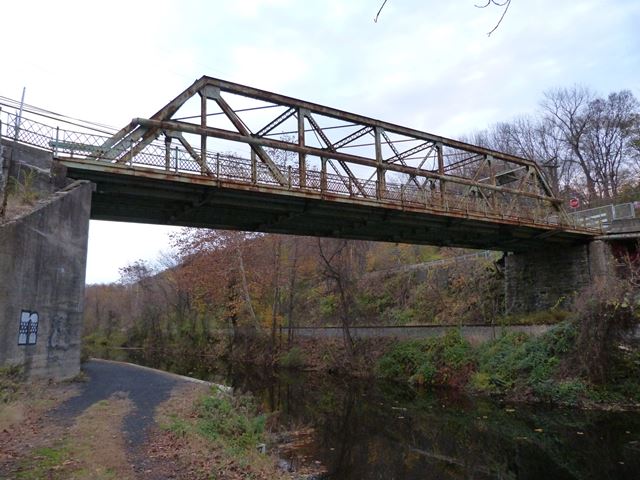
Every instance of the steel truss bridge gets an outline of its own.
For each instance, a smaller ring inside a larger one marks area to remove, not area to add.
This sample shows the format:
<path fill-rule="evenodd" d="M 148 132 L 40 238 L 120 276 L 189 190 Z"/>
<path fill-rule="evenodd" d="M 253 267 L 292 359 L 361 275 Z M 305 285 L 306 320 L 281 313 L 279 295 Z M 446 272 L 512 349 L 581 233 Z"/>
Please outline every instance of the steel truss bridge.
<path fill-rule="evenodd" d="M 94 132 L 63 130 L 11 115 L 5 129 L 8 138 L 53 150 L 56 161 L 66 168 L 68 177 L 95 182 L 91 214 L 93 219 L 413 243 L 515 251 L 522 251 L 547 245 L 566 245 L 585 242 L 601 232 L 565 214 L 536 162 L 348 112 L 205 76 L 197 81 L 149 118 L 136 118 L 112 136 L 99 135 Z"/>

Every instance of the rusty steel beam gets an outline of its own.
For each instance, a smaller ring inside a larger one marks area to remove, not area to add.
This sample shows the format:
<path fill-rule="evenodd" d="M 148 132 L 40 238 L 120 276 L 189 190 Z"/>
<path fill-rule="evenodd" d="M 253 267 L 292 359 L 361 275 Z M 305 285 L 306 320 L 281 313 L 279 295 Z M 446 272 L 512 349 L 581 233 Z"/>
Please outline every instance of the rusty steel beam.
<path fill-rule="evenodd" d="M 139 129 L 131 130 L 131 124 L 120 131 L 101 146 L 101 150 L 105 150 L 105 152 L 96 158 L 107 160 L 115 160 L 119 150 L 112 148 L 128 136 L 129 145 L 134 147 L 131 152 L 131 156 L 135 156 L 139 153 L 157 137 L 158 132 L 154 130 Z M 169 118 L 175 114 L 184 104 L 188 100 L 196 94 L 204 85 L 208 83 L 203 77 L 195 82 L 152 116 L 151 119 L 158 120 L 164 120 Z M 126 154 L 122 158 L 118 159 L 119 164 L 125 161 Z"/>
<path fill-rule="evenodd" d="M 535 162 L 519 157 L 436 135 L 364 116 L 279 94 L 203 75 L 200 80 L 209 85 L 215 86 L 226 92 L 238 94 L 261 101 L 300 108 L 338 120 L 345 120 L 357 124 L 381 128 L 385 131 L 428 141 L 440 143 L 446 146 L 484 155 L 491 155 L 497 159 L 524 165 L 536 165 Z"/>
<path fill-rule="evenodd" d="M 290 108 L 257 132 L 256 135 L 259 136 L 264 136 L 275 128 L 283 123 L 292 116 L 296 114 L 296 109 L 292 107 Z"/>
<path fill-rule="evenodd" d="M 427 239 L 418 234 L 405 240 L 411 243 L 430 243 L 444 236 L 473 239 L 482 247 L 505 245 L 507 238 L 515 238 L 513 248 L 526 249 L 528 239 L 539 241 L 554 240 L 561 236 L 569 242 L 586 242 L 595 235 L 594 231 L 535 222 L 523 222 L 521 218 L 486 215 L 460 210 L 446 211 L 436 207 L 430 208 L 400 204 L 396 202 L 328 195 L 316 191 L 302 190 L 288 190 L 278 186 L 253 185 L 194 174 L 176 176 L 161 170 L 121 166 L 116 164 L 59 157 L 58 162 L 68 168 L 72 178 L 86 178 L 97 183 L 96 199 L 109 191 L 116 195 L 122 195 L 120 200 L 126 207 L 125 215 L 134 215 L 131 211 L 137 201 L 134 197 L 145 197 L 143 203 L 137 204 L 144 208 L 153 208 L 162 202 L 171 205 L 188 195 L 196 199 L 210 199 L 215 208 L 202 204 L 202 213 L 218 211 L 219 206 L 230 205 L 243 206 L 246 212 L 258 212 L 262 210 L 277 210 L 279 215 L 289 213 L 302 213 L 300 220 L 308 219 L 312 200 L 314 212 L 318 213 L 322 210 L 329 225 L 339 217 L 354 222 L 368 222 L 376 214 L 381 228 L 389 222 L 395 226 L 404 225 L 411 231 L 424 230 L 423 226 L 432 233 Z M 394 228 L 390 224 L 384 232 L 373 229 L 367 233 L 368 239 L 391 240 L 383 235 L 394 233 Z M 237 214 L 227 228 L 249 228 Z M 256 199 L 265 194 L 271 195 L 271 207 Z M 185 225 L 223 228 L 219 225 L 191 223 Z M 480 238 L 490 231 L 495 232 L 490 240 Z M 513 229 L 515 237 L 507 234 L 512 230 L 506 230 L 501 234 L 502 228 Z M 107 202 L 102 205 L 111 209 L 109 197 L 104 197 Z M 287 227 L 280 233 L 296 233 Z M 311 226 L 319 217 L 312 217 Z M 364 208 L 368 208 L 368 214 L 363 216 Z M 297 233 L 313 234 L 309 231 Z"/>
<path fill-rule="evenodd" d="M 214 99 L 234 126 L 243 137 L 250 138 L 253 136 L 246 126 L 228 104 L 221 96 L 218 96 Z M 278 182 L 282 185 L 287 185 L 287 180 L 277 166 L 272 160 L 266 151 L 258 144 L 250 144 L 253 150 L 263 163 L 265 163 Z M 204 131 L 200 135 L 207 135 Z"/>
<path fill-rule="evenodd" d="M 233 131 L 212 127 L 206 127 L 179 121 L 161 121 L 149 119 L 138 118 L 133 121 L 145 127 L 163 130 L 171 130 L 200 135 L 204 134 L 226 140 L 247 143 L 251 145 L 265 146 L 320 157 L 330 158 L 369 167 L 379 168 L 381 166 L 376 161 L 368 158 L 319 148 L 299 145 L 268 138 L 249 137 Z M 424 169 L 418 169 L 401 165 L 386 163 L 381 167 L 385 170 L 434 179 L 467 186 L 477 186 L 494 191 L 543 200 L 558 205 L 561 201 L 553 197 L 487 184 L 477 183 L 461 177 L 438 173 Z"/>
<path fill-rule="evenodd" d="M 150 118 L 135 119 L 105 143 L 95 158 L 111 162 L 152 166 L 160 148 L 166 166 L 170 157 L 168 150 L 151 143 L 161 134 L 177 136 L 186 151 L 201 167 L 201 174 L 220 180 L 220 162 L 215 160 L 215 172 L 207 164 L 207 138 L 214 138 L 247 144 L 251 150 L 250 179 L 242 162 L 233 165 L 223 162 L 223 175 L 234 175 L 255 187 L 261 188 L 273 181 L 290 192 L 305 190 L 327 196 L 348 194 L 352 201 L 368 200 L 384 202 L 408 199 L 413 202 L 424 197 L 425 206 L 436 196 L 444 209 L 466 208 L 479 215 L 509 217 L 521 213 L 524 218 L 546 219 L 552 216 L 567 221 L 566 215 L 537 164 L 530 160 L 348 112 L 210 77 L 204 75 Z M 241 96 L 284 109 L 255 134 L 248 128 L 244 112 L 252 109 L 234 111 L 224 98 L 228 95 Z M 200 123 L 190 123 L 171 118 L 195 94 L 200 94 Z M 284 173 L 272 160 L 267 148 L 297 153 L 299 166 Z M 207 125 L 207 100 L 214 100 L 235 129 L 216 128 Z M 374 137 L 375 154 L 361 155 L 348 153 L 343 149 L 369 133 Z M 273 131 L 295 115 L 297 122 L 297 140 L 289 142 L 275 138 Z M 504 169 L 515 172 L 514 167 L 524 168 L 524 173 L 514 173 L 513 183 L 501 185 L 496 182 Z M 404 185 L 387 184 L 387 172 L 396 172 L 409 176 Z M 334 128 L 353 128 L 350 133 L 333 143 L 326 132 Z M 305 137 L 305 121 L 318 137 L 320 147 L 311 146 Z M 321 172 L 307 172 L 307 156 L 319 157 Z M 354 166 L 362 166 L 374 171 L 367 181 L 356 176 Z M 196 151 L 183 136 L 176 133 L 200 136 L 200 152 Z M 338 121 L 322 128 L 318 122 L 321 117 Z M 383 158 L 383 141 L 391 150 L 393 155 Z M 256 158 L 268 167 L 269 179 L 264 176 L 266 169 L 256 166 Z M 414 145 L 406 150 L 399 149 L 398 144 L 409 141 Z M 177 160 L 174 175 L 183 175 Z M 327 163 L 337 174 L 327 174 Z M 369 182 L 375 175 L 376 179 L 374 186 Z M 430 159 L 437 165 L 425 164 Z"/>
<path fill-rule="evenodd" d="M 339 140 L 333 144 L 334 149 L 336 150 L 343 147 L 364 136 L 372 132 L 373 131 L 373 127 L 366 126 L 353 133 Z"/>
<path fill-rule="evenodd" d="M 337 151 L 335 147 L 324 133 L 322 129 L 315 120 L 309 112 L 305 112 L 305 116 L 311 125 L 313 130 L 317 133 L 326 145 L 326 150 L 333 152 Z M 363 187 L 360 183 L 358 178 L 356 177 L 348 166 L 345 161 L 336 158 L 347 175 L 351 182 L 355 184 L 357 188 L 363 196 L 366 196 L 366 192 Z M 337 174 L 338 173 L 333 164 L 330 165 L 335 169 Z"/>

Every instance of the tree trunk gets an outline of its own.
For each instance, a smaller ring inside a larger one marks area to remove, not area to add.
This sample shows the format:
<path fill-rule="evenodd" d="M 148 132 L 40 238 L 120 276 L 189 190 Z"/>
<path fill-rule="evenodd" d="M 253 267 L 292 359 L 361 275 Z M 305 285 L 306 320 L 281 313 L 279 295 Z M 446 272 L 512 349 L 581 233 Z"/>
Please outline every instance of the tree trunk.
<path fill-rule="evenodd" d="M 253 325 L 257 328 L 259 326 L 258 323 L 257 317 L 254 311 L 246 277 L 246 273 L 244 265 L 243 256 L 240 247 L 236 247 L 236 252 L 238 260 L 238 264 L 241 278 L 241 282 L 243 294 Z"/>
<path fill-rule="evenodd" d="M 296 326 L 293 318 L 293 313 L 297 271 L 298 251 L 298 240 L 295 238 L 294 243 L 293 258 L 290 266 L 289 279 L 289 294 L 287 312 L 287 317 L 288 333 L 287 342 L 289 346 L 292 344 L 294 337 L 293 328 Z"/>
<path fill-rule="evenodd" d="M 272 310 L 271 335 L 271 346 L 272 350 L 275 349 L 276 339 L 277 316 L 280 302 L 280 281 L 279 277 L 280 269 L 281 243 L 281 239 L 279 236 L 276 240 L 274 259 L 273 301 Z"/>

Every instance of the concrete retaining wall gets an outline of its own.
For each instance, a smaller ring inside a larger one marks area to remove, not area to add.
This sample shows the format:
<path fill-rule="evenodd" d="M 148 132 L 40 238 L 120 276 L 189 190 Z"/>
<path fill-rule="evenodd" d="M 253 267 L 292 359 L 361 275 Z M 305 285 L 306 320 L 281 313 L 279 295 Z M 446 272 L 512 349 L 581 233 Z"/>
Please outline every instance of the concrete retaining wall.
<path fill-rule="evenodd" d="M 0 365 L 22 364 L 30 376 L 60 379 L 72 377 L 79 373 L 81 329 L 89 219 L 91 200 L 91 185 L 87 182 L 76 182 L 38 203 L 33 211 L 0 226 Z"/>
<path fill-rule="evenodd" d="M 360 327 L 352 327 L 350 331 L 354 338 L 382 338 L 417 339 L 444 336 L 447 332 L 460 328 L 461 335 L 472 343 L 481 343 L 498 337 L 504 332 L 523 332 L 530 335 L 541 335 L 553 327 L 548 325 L 492 326 L 481 325 L 447 326 L 437 326 L 410 326 Z M 342 338 L 342 329 L 338 327 L 300 327 L 294 329 L 294 337 L 331 338 Z M 282 328 L 283 337 L 287 336 L 288 328 Z"/>

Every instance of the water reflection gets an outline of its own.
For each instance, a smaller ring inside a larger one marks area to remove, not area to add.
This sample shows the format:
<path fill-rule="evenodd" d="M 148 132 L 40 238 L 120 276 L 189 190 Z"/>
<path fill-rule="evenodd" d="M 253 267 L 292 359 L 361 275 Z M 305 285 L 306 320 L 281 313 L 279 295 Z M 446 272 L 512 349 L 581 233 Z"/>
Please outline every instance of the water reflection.
<path fill-rule="evenodd" d="M 475 399 L 450 391 L 417 391 L 403 384 L 368 380 L 364 381 L 296 372 L 269 372 L 239 366 L 204 364 L 201 359 L 183 360 L 179 364 L 166 358 L 153 360 L 136 353 L 128 356 L 137 362 L 214 381 L 225 381 L 237 390 L 252 393 L 284 428 L 304 433 L 297 440 L 300 447 L 284 453 L 293 464 L 319 462 L 326 471 L 324 478 L 331 479 L 603 479 L 640 479 L 640 414 L 600 412 L 504 405 L 497 402 Z"/>

